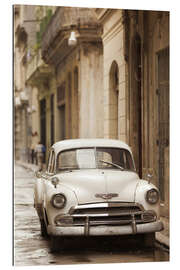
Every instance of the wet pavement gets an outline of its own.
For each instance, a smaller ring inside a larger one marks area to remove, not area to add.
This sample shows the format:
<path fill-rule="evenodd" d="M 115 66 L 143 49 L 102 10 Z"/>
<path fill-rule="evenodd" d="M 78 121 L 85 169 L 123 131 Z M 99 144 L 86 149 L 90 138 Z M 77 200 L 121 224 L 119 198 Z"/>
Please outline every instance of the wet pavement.
<path fill-rule="evenodd" d="M 15 166 L 14 191 L 14 199 L 15 203 L 14 210 L 14 262 L 15 266 L 51 265 L 52 264 L 60 265 L 71 264 L 80 264 L 113 263 L 138 262 L 169 261 L 169 254 L 167 250 L 162 247 L 157 245 L 155 249 L 150 250 L 131 245 L 124 247 L 122 247 L 121 240 L 117 238 L 110 238 L 104 237 L 83 241 L 79 239 L 75 240 L 67 240 L 65 249 L 54 254 L 50 253 L 50 241 L 41 237 L 38 217 L 33 206 L 33 188 L 35 179 L 34 174 L 32 171 L 25 169 L 19 166 Z"/>

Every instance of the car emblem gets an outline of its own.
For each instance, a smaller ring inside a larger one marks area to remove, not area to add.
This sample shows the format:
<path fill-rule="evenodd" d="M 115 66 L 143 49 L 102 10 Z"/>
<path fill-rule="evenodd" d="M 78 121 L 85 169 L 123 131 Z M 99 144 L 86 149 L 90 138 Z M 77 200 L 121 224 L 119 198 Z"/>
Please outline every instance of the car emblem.
<path fill-rule="evenodd" d="M 109 193 L 105 194 L 95 194 L 95 197 L 98 198 L 106 199 L 110 199 L 114 197 L 118 197 L 118 194 L 116 193 Z"/>

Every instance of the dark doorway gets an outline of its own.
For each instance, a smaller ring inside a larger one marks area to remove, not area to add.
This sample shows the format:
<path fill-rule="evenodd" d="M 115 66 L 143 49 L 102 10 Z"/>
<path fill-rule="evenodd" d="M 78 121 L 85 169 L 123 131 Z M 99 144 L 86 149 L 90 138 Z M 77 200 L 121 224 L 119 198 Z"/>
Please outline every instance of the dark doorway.
<path fill-rule="evenodd" d="M 40 102 L 40 138 L 41 142 L 45 147 L 46 145 L 46 100 L 44 99 L 43 98 Z"/>
<path fill-rule="evenodd" d="M 51 118 L 50 122 L 51 132 L 51 145 L 53 145 L 54 141 L 54 94 L 51 94 L 50 106 L 51 110 Z"/>
<path fill-rule="evenodd" d="M 65 81 L 58 87 L 57 92 L 57 102 L 59 113 L 59 133 L 59 140 L 64 140 L 66 137 L 66 130 L 65 119 L 66 113 L 65 115 L 66 106 L 65 99 L 66 101 L 65 94 L 66 86 Z"/>
<path fill-rule="evenodd" d="M 142 69 L 141 68 L 142 63 L 141 56 L 141 41 L 140 37 L 137 33 L 133 39 L 132 46 L 132 52 L 131 73 L 131 77 L 130 98 L 130 142 L 134 156 L 135 160 L 136 167 L 140 177 L 142 177 L 142 122 L 142 108 L 141 101 L 142 103 L 141 92 L 141 83 L 142 85 L 141 73 Z"/>
<path fill-rule="evenodd" d="M 65 129 L 66 128 L 65 125 L 65 104 L 60 106 L 59 107 L 59 117 L 60 125 L 59 136 L 59 140 L 64 140 L 66 138 Z"/>
<path fill-rule="evenodd" d="M 160 195 L 161 201 L 165 201 L 165 185 L 168 180 L 169 158 L 168 154 L 166 156 L 166 151 L 169 146 L 169 48 L 166 48 L 158 53 L 157 58 L 158 56 L 158 87 L 157 91 L 158 99 L 158 121 L 159 137 L 157 141 L 159 152 L 158 172 L 159 184 Z"/>

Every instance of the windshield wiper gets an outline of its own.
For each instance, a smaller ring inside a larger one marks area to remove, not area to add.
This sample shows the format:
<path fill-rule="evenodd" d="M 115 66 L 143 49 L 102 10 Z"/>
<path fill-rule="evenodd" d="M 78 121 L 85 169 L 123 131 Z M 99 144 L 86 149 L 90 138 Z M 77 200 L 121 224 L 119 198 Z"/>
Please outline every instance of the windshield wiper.
<path fill-rule="evenodd" d="M 122 170 L 124 170 L 124 168 L 117 164 L 109 162 L 102 160 L 100 160 L 98 161 L 106 164 L 113 165 L 113 166 L 118 168 Z"/>

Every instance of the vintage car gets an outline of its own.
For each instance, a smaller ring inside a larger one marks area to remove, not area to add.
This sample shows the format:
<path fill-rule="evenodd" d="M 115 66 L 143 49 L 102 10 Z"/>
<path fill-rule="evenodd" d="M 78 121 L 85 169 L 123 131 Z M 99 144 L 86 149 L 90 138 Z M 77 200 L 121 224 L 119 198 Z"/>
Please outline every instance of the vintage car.
<path fill-rule="evenodd" d="M 52 251 L 58 249 L 58 237 L 71 236 L 95 236 L 130 235 L 139 234 L 143 235 L 144 243 L 153 246 L 155 238 L 155 232 L 163 230 L 163 224 L 159 218 L 159 190 L 148 180 L 144 180 L 140 179 L 136 171 L 132 153 L 128 145 L 118 140 L 104 139 L 74 139 L 57 142 L 53 145 L 50 150 L 46 173 L 38 172 L 34 190 L 34 205 L 39 217 L 41 228 L 41 234 L 44 236 L 50 235 L 51 239 L 51 245 Z"/>

